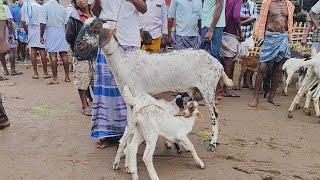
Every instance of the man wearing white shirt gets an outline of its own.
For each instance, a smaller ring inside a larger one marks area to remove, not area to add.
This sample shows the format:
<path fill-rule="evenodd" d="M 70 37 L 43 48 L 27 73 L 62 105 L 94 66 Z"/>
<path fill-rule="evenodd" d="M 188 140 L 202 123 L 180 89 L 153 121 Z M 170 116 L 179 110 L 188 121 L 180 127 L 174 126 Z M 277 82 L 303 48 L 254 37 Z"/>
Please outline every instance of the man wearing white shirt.
<path fill-rule="evenodd" d="M 142 48 L 144 50 L 155 53 L 159 53 L 160 51 L 161 45 L 161 41 L 168 33 L 168 31 L 167 8 L 164 0 L 148 0 L 146 1 L 147 7 L 147 11 L 146 13 L 141 15 L 140 18 L 140 26 L 141 30 L 147 31 L 150 33 L 153 40 L 151 45 L 143 45 Z"/>
<path fill-rule="evenodd" d="M 57 0 L 49 0 L 42 6 L 41 11 L 41 16 L 39 16 L 40 28 L 40 42 L 44 44 L 46 50 L 49 54 L 53 76 L 53 80 L 47 84 L 59 84 L 57 74 L 57 54 L 59 54 L 63 62 L 65 73 L 65 82 L 70 82 L 69 73 L 69 66 L 67 58 L 68 46 L 66 39 L 65 32 L 65 27 L 69 19 L 68 14 L 64 6 L 60 4 Z"/>
<path fill-rule="evenodd" d="M 21 9 L 21 18 L 22 24 L 24 28 L 28 35 L 28 45 L 31 50 L 31 60 L 34 72 L 34 74 L 31 78 L 38 79 L 39 79 L 39 77 L 37 69 L 37 52 L 39 51 L 43 68 L 44 75 L 43 76 L 44 79 L 52 77 L 48 74 L 47 67 L 47 62 L 46 57 L 45 46 L 40 41 L 40 25 L 39 18 L 41 15 L 40 13 L 42 5 L 44 2 L 44 0 L 27 0 L 23 5 Z"/>
<path fill-rule="evenodd" d="M 168 15 L 169 19 L 168 31 L 168 43 L 171 44 L 173 40 L 171 32 L 174 19 L 176 22 L 175 34 L 173 47 L 176 49 L 181 49 L 192 48 L 196 49 L 199 48 L 199 40 L 201 25 L 202 4 L 201 0 L 172 0 L 170 6 Z"/>

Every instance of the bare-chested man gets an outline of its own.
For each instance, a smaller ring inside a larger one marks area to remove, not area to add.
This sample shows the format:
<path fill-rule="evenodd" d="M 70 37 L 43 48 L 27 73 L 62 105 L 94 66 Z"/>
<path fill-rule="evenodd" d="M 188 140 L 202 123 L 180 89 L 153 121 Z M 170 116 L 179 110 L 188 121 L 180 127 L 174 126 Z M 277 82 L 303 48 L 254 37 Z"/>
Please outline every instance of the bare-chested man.
<path fill-rule="evenodd" d="M 259 21 L 258 21 L 254 31 L 254 36 L 259 40 L 263 39 L 264 40 L 261 51 L 259 60 L 260 64 L 256 78 L 254 96 L 252 102 L 248 105 L 251 107 L 257 107 L 259 100 L 259 96 L 263 79 L 267 70 L 269 63 L 274 62 L 272 71 L 271 90 L 270 94 L 267 101 L 278 107 L 279 105 L 275 100 L 275 96 L 276 92 L 279 82 L 280 78 L 281 68 L 286 59 L 290 59 L 290 43 L 292 35 L 293 17 L 294 9 L 294 5 L 288 0 L 265 0 L 263 3 L 261 8 Z"/>

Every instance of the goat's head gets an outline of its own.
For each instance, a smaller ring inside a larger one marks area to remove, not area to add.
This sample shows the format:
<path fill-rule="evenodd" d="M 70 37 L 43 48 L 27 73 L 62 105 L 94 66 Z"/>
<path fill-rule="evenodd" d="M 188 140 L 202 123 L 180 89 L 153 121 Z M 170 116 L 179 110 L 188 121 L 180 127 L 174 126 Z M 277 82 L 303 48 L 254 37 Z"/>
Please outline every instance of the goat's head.
<path fill-rule="evenodd" d="M 193 101 L 189 101 L 184 108 L 183 113 L 182 111 L 182 116 L 186 117 L 187 118 L 191 117 L 192 116 L 198 115 L 200 113 L 198 109 L 199 104 L 197 103 L 199 102 Z"/>
<path fill-rule="evenodd" d="M 114 52 L 114 44 L 116 43 L 118 46 L 118 41 L 116 35 L 116 31 L 115 29 L 111 29 L 103 28 L 100 32 L 99 43 L 99 47 L 101 47 L 104 51 L 106 55 L 112 55 Z"/>

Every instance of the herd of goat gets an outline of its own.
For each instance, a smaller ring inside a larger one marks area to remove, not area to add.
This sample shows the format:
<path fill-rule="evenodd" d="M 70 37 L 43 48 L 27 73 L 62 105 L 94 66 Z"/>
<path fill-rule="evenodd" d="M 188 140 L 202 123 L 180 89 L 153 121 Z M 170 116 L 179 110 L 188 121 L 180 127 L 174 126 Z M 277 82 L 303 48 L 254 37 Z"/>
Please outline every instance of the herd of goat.
<path fill-rule="evenodd" d="M 206 52 L 202 50 L 191 50 L 175 51 L 168 53 L 160 54 L 151 54 L 141 51 L 129 53 L 125 53 L 119 44 L 114 30 L 108 29 L 104 29 L 104 37 L 99 43 L 107 57 L 107 62 L 115 77 L 115 80 L 127 104 L 128 116 L 128 120 L 126 129 L 120 141 L 119 145 L 113 166 L 114 171 L 119 168 L 121 156 L 125 154 L 125 168 L 127 172 L 132 174 L 132 179 L 138 179 L 136 155 L 139 145 L 145 142 L 146 146 L 143 156 L 143 160 L 147 168 L 149 175 L 152 180 L 158 180 L 159 178 L 153 166 L 153 156 L 156 146 L 158 136 L 163 136 L 166 140 L 166 146 L 170 147 L 173 142 L 178 150 L 181 146 L 192 154 L 196 162 L 202 169 L 206 166 L 198 156 L 192 143 L 187 136 L 191 131 L 196 120 L 203 118 L 198 109 L 198 101 L 203 101 L 208 108 L 210 115 L 210 120 L 212 131 L 211 141 L 208 145 L 208 150 L 212 151 L 215 150 L 218 136 L 218 121 L 217 123 L 218 112 L 215 106 L 215 91 L 219 80 L 229 87 L 234 87 L 232 80 L 227 77 L 222 66 L 219 62 Z M 288 95 L 287 88 L 295 72 L 299 72 L 298 91 L 289 109 L 288 117 L 293 117 L 292 112 L 294 108 L 299 108 L 299 102 L 304 95 L 306 95 L 305 111 L 310 116 L 309 105 L 312 99 L 313 100 L 317 117 L 320 117 L 319 103 L 320 89 L 318 85 L 320 78 L 320 54 L 315 53 L 309 58 L 291 58 L 283 65 L 284 89 L 284 94 Z M 249 57 L 242 61 L 242 72 L 239 80 L 241 81 L 242 77 L 247 70 L 255 71 L 258 67 L 257 58 Z M 153 95 L 168 91 L 179 92 L 186 92 L 187 95 L 180 94 L 171 102 L 154 98 Z"/>

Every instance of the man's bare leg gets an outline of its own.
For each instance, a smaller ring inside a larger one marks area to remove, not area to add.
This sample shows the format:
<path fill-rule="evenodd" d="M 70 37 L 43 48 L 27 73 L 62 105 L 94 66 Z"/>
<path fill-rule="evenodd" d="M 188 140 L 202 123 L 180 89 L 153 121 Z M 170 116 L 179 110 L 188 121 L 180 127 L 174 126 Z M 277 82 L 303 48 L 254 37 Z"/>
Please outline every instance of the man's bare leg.
<path fill-rule="evenodd" d="M 49 81 L 49 84 L 58 84 L 59 82 L 58 83 L 57 70 L 57 53 L 49 53 L 51 67 L 53 76 L 53 79 L 50 83 Z"/>
<path fill-rule="evenodd" d="M 31 48 L 31 62 L 33 67 L 34 73 L 32 77 L 34 79 L 39 79 L 39 77 L 37 69 L 37 49 L 35 48 Z"/>
<path fill-rule="evenodd" d="M 224 69 L 227 75 L 230 79 L 233 79 L 234 63 L 234 58 L 225 58 L 224 65 Z M 223 92 L 224 96 L 231 97 L 239 97 L 238 95 L 233 92 L 228 92 L 228 90 L 226 86 L 223 87 Z"/>
<path fill-rule="evenodd" d="M 65 82 L 71 82 L 69 75 L 69 64 L 67 56 L 67 52 L 61 52 L 59 53 L 61 58 L 62 59 L 65 73 Z"/>
<path fill-rule="evenodd" d="M 257 74 L 255 84 L 254 96 L 252 101 L 247 105 L 251 107 L 255 107 L 257 106 L 259 102 L 259 99 L 262 83 L 267 70 L 268 64 L 267 62 L 263 62 L 261 63 L 260 63 Z"/>
<path fill-rule="evenodd" d="M 23 73 L 16 70 L 16 62 L 17 54 L 17 50 L 16 48 L 12 48 L 10 49 L 9 62 L 10 60 L 11 74 L 12 76 L 19 75 L 23 74 Z"/>
<path fill-rule="evenodd" d="M 46 54 L 45 49 L 38 49 L 40 54 L 40 58 L 42 63 L 44 76 L 43 77 L 44 79 L 52 77 L 48 74 L 47 65 L 47 52 Z"/>
<path fill-rule="evenodd" d="M 2 66 L 4 70 L 3 76 L 4 75 L 5 76 L 9 75 L 9 71 L 8 71 L 5 58 L 5 54 L 0 54 L 0 59 Z"/>
<path fill-rule="evenodd" d="M 279 62 L 274 62 L 273 66 L 271 84 L 271 89 L 270 94 L 268 99 L 268 103 L 269 102 L 276 106 L 280 106 L 280 104 L 275 101 L 275 97 L 277 88 L 278 87 L 281 76 L 281 68 L 283 64 L 286 61 L 283 61 Z"/>
<path fill-rule="evenodd" d="M 87 116 L 91 116 L 92 115 L 91 112 L 91 108 L 90 110 L 89 105 L 87 99 L 87 90 L 84 90 L 78 89 L 78 91 L 82 105 L 82 113 Z"/>

